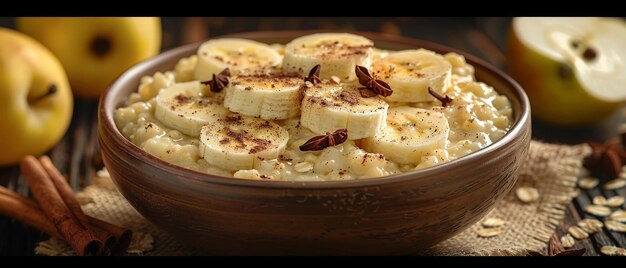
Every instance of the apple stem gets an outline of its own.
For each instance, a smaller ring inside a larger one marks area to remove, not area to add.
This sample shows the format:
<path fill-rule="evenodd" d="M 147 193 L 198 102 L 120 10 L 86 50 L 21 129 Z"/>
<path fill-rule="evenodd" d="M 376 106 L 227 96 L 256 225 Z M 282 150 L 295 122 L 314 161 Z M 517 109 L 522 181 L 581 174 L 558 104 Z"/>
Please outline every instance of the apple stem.
<path fill-rule="evenodd" d="M 55 84 L 51 84 L 48 88 L 48 89 L 45 94 L 42 95 L 30 100 L 31 104 L 33 102 L 38 102 L 43 99 L 47 97 L 56 93 L 57 92 L 57 88 Z"/>

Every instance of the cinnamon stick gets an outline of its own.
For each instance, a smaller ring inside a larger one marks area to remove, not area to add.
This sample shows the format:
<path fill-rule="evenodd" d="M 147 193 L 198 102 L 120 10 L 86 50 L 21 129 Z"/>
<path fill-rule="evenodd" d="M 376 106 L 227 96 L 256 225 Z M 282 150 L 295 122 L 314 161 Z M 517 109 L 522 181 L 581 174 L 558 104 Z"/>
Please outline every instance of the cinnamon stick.
<path fill-rule="evenodd" d="M 29 225 L 50 235 L 65 240 L 58 233 L 53 224 L 45 215 L 39 206 L 34 201 L 4 187 L 0 186 L 0 214 L 2 214 L 16 219 Z M 88 222 L 94 229 L 98 229 L 111 234 L 117 238 L 117 244 L 111 247 L 111 254 L 116 255 L 125 253 L 130 243 L 133 233 L 130 229 L 120 227 L 90 216 L 86 215 Z"/>
<path fill-rule="evenodd" d="M 114 225 L 96 218 L 90 217 L 88 216 L 89 223 L 93 226 L 113 235 L 116 239 L 116 243 L 110 247 L 111 253 L 113 255 L 120 255 L 124 254 L 130 245 L 133 234 L 132 230 Z"/>
<path fill-rule="evenodd" d="M 45 214 L 54 224 L 58 232 L 64 239 L 74 250 L 79 255 L 96 255 L 103 246 L 102 242 L 94 236 L 86 226 L 82 225 L 65 204 L 46 171 L 38 160 L 32 156 L 25 156 L 21 162 L 21 171 L 26 178 L 31 191 Z"/>
<path fill-rule="evenodd" d="M 3 190 L 0 194 L 0 214 L 2 214 L 15 219 L 44 232 L 51 236 L 63 239 L 61 235 L 57 231 L 53 224 L 38 208 L 34 208 L 19 200 L 12 196 L 4 194 Z"/>
<path fill-rule="evenodd" d="M 106 231 L 99 228 L 91 228 L 86 225 L 89 221 L 88 217 L 84 213 L 80 205 L 76 199 L 73 191 L 62 174 L 60 172 L 54 165 L 48 156 L 45 155 L 38 158 L 42 166 L 48 174 L 51 180 L 63 201 L 70 211 L 86 229 L 90 229 L 95 237 L 104 242 L 104 246 L 98 255 L 108 255 L 106 251 L 110 249 L 115 245 L 117 238 L 109 232 Z"/>

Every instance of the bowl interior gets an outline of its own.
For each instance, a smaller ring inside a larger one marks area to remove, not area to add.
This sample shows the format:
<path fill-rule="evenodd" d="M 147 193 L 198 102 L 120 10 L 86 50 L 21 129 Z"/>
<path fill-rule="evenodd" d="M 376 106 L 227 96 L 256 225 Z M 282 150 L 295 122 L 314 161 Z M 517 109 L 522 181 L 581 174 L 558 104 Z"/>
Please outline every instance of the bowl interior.
<path fill-rule="evenodd" d="M 396 36 L 364 32 L 353 32 L 369 38 L 374 41 L 376 47 L 393 50 L 424 48 L 440 53 L 455 52 L 464 56 L 469 64 L 475 66 L 475 75 L 478 81 L 484 82 L 492 86 L 500 93 L 508 97 L 511 102 L 513 110 L 513 123 L 509 132 L 499 140 L 484 148 L 468 155 L 443 164 L 421 170 L 383 177 L 362 180 L 317 182 L 273 182 L 238 179 L 207 174 L 173 165 L 147 153 L 126 139 L 115 126 L 113 119 L 113 111 L 122 105 L 129 94 L 137 89 L 141 77 L 145 75 L 151 75 L 159 71 L 172 70 L 180 58 L 195 54 L 198 47 L 201 43 L 190 44 L 167 51 L 155 57 L 135 65 L 124 73 L 114 82 L 101 99 L 99 119 L 103 127 L 113 134 L 112 140 L 125 151 L 133 156 L 187 179 L 215 183 L 254 187 L 309 188 L 334 188 L 359 187 L 384 184 L 414 179 L 418 179 L 422 176 L 428 176 L 443 169 L 450 169 L 487 154 L 492 153 L 511 141 L 522 132 L 529 118 L 529 103 L 527 97 L 520 86 L 511 78 L 501 71 L 480 59 L 464 52 L 441 45 L 426 41 Z M 270 32 L 254 32 L 233 34 L 219 37 L 235 37 L 251 39 L 270 44 L 275 43 L 285 44 L 296 37 L 312 33 L 318 31 L 274 31 Z"/>

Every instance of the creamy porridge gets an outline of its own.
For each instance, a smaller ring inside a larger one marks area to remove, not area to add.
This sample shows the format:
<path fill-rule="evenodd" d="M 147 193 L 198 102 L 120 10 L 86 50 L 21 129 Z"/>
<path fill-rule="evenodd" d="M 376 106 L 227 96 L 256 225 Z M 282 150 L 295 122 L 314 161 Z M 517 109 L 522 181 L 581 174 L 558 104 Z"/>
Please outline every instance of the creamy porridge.
<path fill-rule="evenodd" d="M 475 80 L 473 67 L 460 55 L 453 53 L 442 55 L 426 50 L 387 51 L 376 49 L 370 39 L 348 34 L 319 34 L 299 38 L 286 45 L 269 45 L 242 39 L 216 39 L 203 44 L 196 55 L 179 60 L 174 70 L 143 77 L 137 90 L 129 96 L 124 106 L 114 112 L 115 123 L 123 135 L 142 149 L 170 163 L 211 174 L 248 179 L 287 181 L 316 181 L 345 180 L 378 177 L 429 167 L 453 160 L 481 149 L 499 139 L 509 130 L 512 120 L 512 110 L 509 100 L 490 86 Z M 360 75 L 357 66 L 363 68 Z"/>

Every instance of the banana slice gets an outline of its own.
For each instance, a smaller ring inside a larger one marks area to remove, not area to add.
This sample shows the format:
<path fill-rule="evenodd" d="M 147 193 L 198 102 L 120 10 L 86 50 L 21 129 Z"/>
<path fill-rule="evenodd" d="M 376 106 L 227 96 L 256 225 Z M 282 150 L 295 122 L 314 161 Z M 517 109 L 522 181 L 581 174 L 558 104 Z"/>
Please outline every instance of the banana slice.
<path fill-rule="evenodd" d="M 302 97 L 300 90 L 304 82 L 303 78 L 299 75 L 295 73 L 283 73 L 275 71 L 273 72 L 257 72 L 235 76 L 231 78 L 229 84 L 225 89 L 225 95 L 224 104 L 230 111 L 239 113 L 244 115 L 258 117 L 269 120 L 279 120 L 286 119 L 298 116 L 300 112 L 300 105 Z"/>
<path fill-rule="evenodd" d="M 160 122 L 185 134 L 191 136 L 196 137 L 200 135 L 200 131 L 203 126 L 231 113 L 223 105 L 223 95 L 208 96 L 203 94 L 203 85 L 198 81 L 191 81 L 193 82 L 179 83 L 167 88 L 161 90 L 156 97 L 155 116 Z"/>
<path fill-rule="evenodd" d="M 201 130 L 199 147 L 201 155 L 209 164 L 231 170 L 241 170 L 252 169 L 263 160 L 276 159 L 284 150 L 289 139 L 289 135 L 287 131 L 275 123 L 261 119 L 236 115 L 232 115 L 219 119 L 213 124 L 206 125 Z"/>
<path fill-rule="evenodd" d="M 283 57 L 274 49 L 266 44 L 246 39 L 228 38 L 222 39 L 216 39 L 208 41 L 202 44 L 197 51 L 198 59 L 195 71 L 195 78 L 202 81 L 212 79 L 212 75 L 220 72 L 226 68 L 230 68 L 230 70 L 235 72 L 249 68 L 270 67 L 279 65 Z"/>
<path fill-rule="evenodd" d="M 363 140 L 362 145 L 364 150 L 382 154 L 388 159 L 400 164 L 419 164 L 423 155 L 436 149 L 444 148 L 449 132 L 449 127 L 448 122 L 444 114 L 436 111 L 404 106 L 390 108 L 387 114 L 387 126 L 374 136 Z"/>
<path fill-rule="evenodd" d="M 430 86 L 434 91 L 443 95 L 449 87 L 451 82 L 451 64 L 440 55 L 428 50 L 422 49 L 416 50 L 407 50 L 391 53 L 385 57 L 374 62 L 370 71 L 377 79 L 381 79 L 389 84 L 394 92 L 391 96 L 386 97 L 387 100 L 401 102 L 415 102 L 434 101 L 435 99 L 427 93 Z"/>
<path fill-rule="evenodd" d="M 380 97 L 363 98 L 360 94 L 358 89 L 353 85 L 345 85 L 342 88 L 340 85 L 327 83 L 320 83 L 306 90 L 302 103 L 301 124 L 316 133 L 321 134 L 328 132 L 332 133 L 338 129 L 344 128 L 348 130 L 348 140 L 354 140 L 373 136 L 378 132 L 385 127 L 385 122 L 389 105 Z"/>
<path fill-rule="evenodd" d="M 354 70 L 356 65 L 370 67 L 374 53 L 372 41 L 364 37 L 352 34 L 342 33 L 322 33 L 303 36 L 295 39 L 286 45 L 283 63 L 283 67 L 286 71 L 295 72 L 305 75 L 317 64 L 321 65 L 320 77 L 323 79 L 329 79 L 334 75 L 345 81 L 350 81 L 356 79 Z"/>

